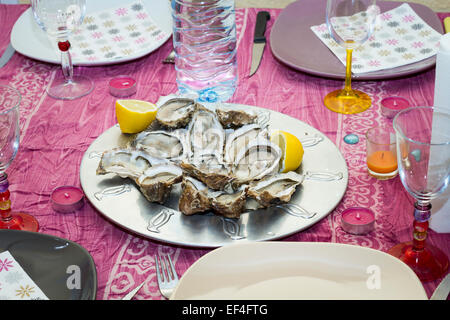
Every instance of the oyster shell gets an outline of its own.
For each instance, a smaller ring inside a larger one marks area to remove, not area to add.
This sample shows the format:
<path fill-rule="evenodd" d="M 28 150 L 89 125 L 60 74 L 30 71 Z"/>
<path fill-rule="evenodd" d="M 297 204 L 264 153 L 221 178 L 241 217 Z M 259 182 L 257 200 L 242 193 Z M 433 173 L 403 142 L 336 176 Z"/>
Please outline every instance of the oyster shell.
<path fill-rule="evenodd" d="M 208 187 L 215 190 L 223 190 L 232 182 L 233 178 L 228 168 L 220 159 L 219 155 L 215 154 L 205 154 L 197 157 L 195 162 L 181 162 L 180 166 L 190 175 L 194 177 L 202 182 Z"/>
<path fill-rule="evenodd" d="M 242 212 L 244 211 L 246 202 L 246 186 L 236 192 L 232 193 L 228 193 L 220 191 L 212 192 L 209 193 L 209 197 L 211 201 L 211 206 L 214 212 L 225 217 L 230 218 L 239 218 Z"/>
<path fill-rule="evenodd" d="M 167 101 L 162 105 L 158 109 L 156 119 L 161 125 L 168 128 L 173 129 L 184 127 L 189 123 L 193 114 L 197 108 L 197 105 L 194 100 L 190 99 L 182 98 L 175 98 Z"/>
<path fill-rule="evenodd" d="M 235 158 L 233 172 L 235 178 L 234 185 L 241 185 L 253 180 L 258 180 L 270 175 L 276 174 L 279 170 L 279 163 L 281 158 L 282 152 L 280 148 L 266 139 L 258 139 L 249 143 L 246 148 L 239 151 Z"/>
<path fill-rule="evenodd" d="M 186 152 L 185 140 L 183 134 L 186 130 L 181 129 L 170 132 L 161 130 L 157 131 L 144 131 L 138 134 L 132 142 L 131 145 L 136 148 L 143 149 L 152 156 L 175 161 L 183 158 Z"/>
<path fill-rule="evenodd" d="M 267 207 L 279 203 L 285 203 L 289 202 L 298 185 L 302 183 L 305 177 L 292 171 L 285 173 L 280 173 L 266 178 L 260 181 L 252 183 L 247 191 L 248 196 L 253 198 L 263 207 Z"/>
<path fill-rule="evenodd" d="M 178 166 L 171 164 L 159 164 L 151 167 L 144 172 L 139 178 L 135 180 L 141 191 L 148 201 L 153 202 L 157 202 L 163 204 L 167 198 L 171 191 L 173 184 L 177 183 L 181 181 L 183 172 Z"/>
<path fill-rule="evenodd" d="M 121 149 L 117 148 L 103 152 L 98 166 L 96 172 L 97 175 L 103 175 L 109 173 L 114 173 L 124 178 L 128 177 L 135 179 L 139 177 L 144 171 L 154 165 L 167 162 L 167 160 L 153 157 L 143 150 L 127 148 L 128 149 Z"/>
<path fill-rule="evenodd" d="M 255 123 L 257 116 L 254 112 L 241 110 L 236 108 L 226 107 L 228 108 L 216 108 L 216 112 L 218 119 L 224 128 L 237 128 L 246 125 Z"/>
<path fill-rule="evenodd" d="M 208 196 L 208 190 L 206 186 L 201 182 L 193 178 L 188 176 L 184 176 L 182 182 L 182 191 L 179 200 L 179 209 L 183 214 L 187 215 L 191 215 L 207 211 L 211 209 L 211 204 L 210 200 Z"/>
<path fill-rule="evenodd" d="M 229 134 L 227 137 L 224 152 L 224 161 L 229 164 L 233 164 L 235 160 L 237 154 L 242 150 L 252 141 L 256 139 L 263 138 L 268 139 L 268 131 L 262 128 L 256 124 L 252 124 L 248 125 L 245 125 Z"/>
<path fill-rule="evenodd" d="M 214 112 L 204 107 L 199 107 L 193 116 L 188 128 L 188 133 L 187 137 L 190 151 L 190 155 L 191 161 L 199 161 L 195 158 L 200 158 L 205 154 L 216 154 L 220 161 L 222 161 L 225 141 L 225 132 L 217 118 Z"/>

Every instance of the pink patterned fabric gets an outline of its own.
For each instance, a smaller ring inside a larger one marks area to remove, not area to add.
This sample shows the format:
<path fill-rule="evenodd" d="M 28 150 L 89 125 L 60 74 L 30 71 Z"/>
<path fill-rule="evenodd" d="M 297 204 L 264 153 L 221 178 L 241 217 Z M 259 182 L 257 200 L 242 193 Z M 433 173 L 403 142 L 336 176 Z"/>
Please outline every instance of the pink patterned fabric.
<path fill-rule="evenodd" d="M 50 192 L 59 185 L 79 185 L 79 167 L 84 152 L 99 135 L 116 123 L 114 106 L 115 98 L 108 94 L 108 80 L 117 75 L 128 74 L 134 77 L 138 84 L 136 98 L 155 102 L 159 96 L 176 92 L 175 74 L 173 66 L 161 63 L 173 47 L 170 40 L 158 50 L 136 61 L 105 67 L 78 67 L 75 72 L 87 75 L 95 81 L 95 88 L 90 95 L 72 102 L 63 102 L 47 97 L 45 89 L 54 74 L 60 71 L 60 66 L 47 64 L 27 58 L 17 53 L 0 71 L 0 83 L 17 87 L 23 96 L 20 121 L 21 141 L 18 155 L 8 170 L 13 209 L 32 213 L 40 222 L 40 232 L 66 238 L 78 243 L 87 249 L 95 260 L 98 276 L 98 299 L 118 299 L 147 278 L 147 283 L 135 298 L 140 299 L 162 299 L 157 286 L 153 256 L 158 253 L 170 253 L 174 259 L 178 273 L 182 275 L 194 262 L 210 250 L 177 247 L 138 237 L 109 222 L 87 202 L 81 211 L 73 214 L 61 214 L 53 211 L 49 203 Z M 342 115 L 331 112 L 323 106 L 322 99 L 329 91 L 342 87 L 343 82 L 315 77 L 290 69 L 277 61 L 267 47 L 258 72 L 248 79 L 251 56 L 251 45 L 257 9 L 238 9 L 237 13 L 238 39 L 239 86 L 231 102 L 260 106 L 287 114 L 314 126 L 334 141 L 346 159 L 349 169 L 348 189 L 342 201 L 330 215 L 309 229 L 281 240 L 292 241 L 338 242 L 374 248 L 385 251 L 393 245 L 411 239 L 413 199 L 407 194 L 398 178 L 388 181 L 377 181 L 366 174 L 364 133 L 367 129 L 387 120 L 380 115 L 379 103 L 382 98 L 392 95 L 404 96 L 414 105 L 431 105 L 433 101 L 435 72 L 431 70 L 405 79 L 381 81 L 354 82 L 354 87 L 369 93 L 375 103 L 368 111 L 355 115 Z M 342 211 L 349 206 L 370 207 L 376 214 L 376 231 L 366 236 L 355 236 L 343 232 L 339 221 Z M 2 30 L 11 30 L 15 21 L 28 6 L 22 5 L 0 5 L 0 18 Z M 450 256 L 450 234 L 440 234 L 430 231 L 428 241 L 442 249 Z M 361 142 L 355 145 L 343 144 L 343 138 L 348 132 L 360 136 Z M 9 32 L 1 32 L 0 37 L 0 55 L 9 43 Z M 270 9 L 271 18 L 266 35 L 270 30 L 279 13 L 280 9 Z M 429 296 L 435 288 L 437 282 L 423 283 Z M 441 19 L 450 14 L 440 14 Z"/>

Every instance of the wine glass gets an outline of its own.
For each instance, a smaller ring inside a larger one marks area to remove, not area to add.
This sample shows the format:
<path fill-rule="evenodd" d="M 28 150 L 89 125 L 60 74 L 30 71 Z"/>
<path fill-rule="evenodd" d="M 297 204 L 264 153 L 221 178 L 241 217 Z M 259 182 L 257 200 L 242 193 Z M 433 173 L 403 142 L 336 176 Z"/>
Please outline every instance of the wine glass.
<path fill-rule="evenodd" d="M 11 208 L 10 193 L 8 189 L 9 185 L 5 171 L 16 156 L 19 146 L 19 138 L 20 134 L 19 123 L 19 107 L 21 99 L 21 95 L 16 89 L 6 86 L 0 85 L 0 229 L 11 229 L 31 231 L 37 231 L 39 227 L 37 220 L 33 216 L 23 213 L 12 213 Z"/>
<path fill-rule="evenodd" d="M 364 111 L 371 106 L 371 98 L 365 93 L 361 91 L 352 89 L 351 84 L 351 76 L 352 56 L 353 50 L 366 41 L 372 33 L 375 25 L 376 18 L 379 13 L 379 9 L 375 4 L 376 0 L 328 0 L 326 10 L 326 21 L 328 29 L 333 39 L 340 45 L 346 49 L 346 70 L 345 85 L 343 89 L 336 90 L 326 95 L 324 99 L 324 103 L 327 108 L 335 112 L 347 114 L 352 114 Z"/>
<path fill-rule="evenodd" d="M 61 60 L 63 77 L 57 75 L 46 91 L 52 97 L 57 99 L 72 100 L 89 94 L 93 88 L 93 83 L 88 77 L 77 75 L 73 75 L 73 67 L 69 49 L 71 45 L 67 38 L 71 32 L 82 23 L 85 14 L 86 6 L 86 0 L 31 0 L 34 17 L 38 25 L 51 37 L 56 39 L 61 55 Z"/>
<path fill-rule="evenodd" d="M 436 197 L 445 190 L 450 181 L 450 112 L 444 109 L 435 107 L 413 107 L 399 112 L 394 119 L 393 124 L 396 132 L 397 146 L 397 159 L 400 178 L 405 188 L 416 200 L 414 207 L 413 240 L 409 242 L 398 244 L 388 251 L 392 255 L 397 257 L 411 267 L 422 281 L 436 280 L 446 273 L 448 266 L 448 258 L 440 249 L 425 242 L 427 235 L 428 223 L 431 213 L 431 206 L 430 201 Z"/>

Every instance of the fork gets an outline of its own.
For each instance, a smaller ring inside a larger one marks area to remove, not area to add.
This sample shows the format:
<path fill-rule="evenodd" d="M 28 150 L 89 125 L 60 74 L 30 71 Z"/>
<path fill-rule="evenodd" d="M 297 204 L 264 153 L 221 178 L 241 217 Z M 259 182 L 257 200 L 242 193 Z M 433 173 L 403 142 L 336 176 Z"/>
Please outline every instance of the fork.
<path fill-rule="evenodd" d="M 169 54 L 163 61 L 163 63 L 168 64 L 173 64 L 175 59 L 175 52 L 173 49 Z"/>
<path fill-rule="evenodd" d="M 174 266 L 171 259 L 170 255 L 163 256 L 159 256 L 155 255 L 155 262 L 157 278 L 159 289 L 162 295 L 168 299 L 169 299 L 178 283 L 179 279 Z"/>

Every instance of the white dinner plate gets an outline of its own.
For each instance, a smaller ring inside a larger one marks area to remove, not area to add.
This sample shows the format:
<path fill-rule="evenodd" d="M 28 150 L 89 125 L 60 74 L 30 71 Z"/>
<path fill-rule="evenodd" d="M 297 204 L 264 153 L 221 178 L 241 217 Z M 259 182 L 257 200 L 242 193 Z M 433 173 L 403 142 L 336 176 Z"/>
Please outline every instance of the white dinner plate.
<path fill-rule="evenodd" d="M 408 299 L 427 300 L 427 295 L 419 279 L 407 265 L 390 255 L 374 249 L 350 245 L 331 243 L 288 242 L 254 242 L 227 246 L 212 251 L 197 260 L 183 275 L 171 298 L 175 300 L 183 299 L 200 300 L 230 300 L 234 299 L 245 300 L 335 300 Z"/>
<path fill-rule="evenodd" d="M 348 181 L 348 170 L 345 160 L 335 144 L 319 131 L 303 122 L 278 112 L 252 106 L 234 105 L 268 115 L 269 119 L 269 129 L 283 129 L 295 135 L 301 140 L 311 137 L 318 137 L 323 140 L 313 146 L 305 147 L 303 161 L 299 169 L 300 173 L 310 172 L 339 174 L 341 178 L 333 181 L 319 181 L 306 179 L 293 195 L 290 202 L 300 206 L 308 212 L 304 214 L 290 213 L 276 207 L 246 212 L 237 219 L 224 218 L 211 212 L 187 216 L 178 211 L 178 202 L 181 189 L 180 184 L 176 184 L 164 205 L 149 202 L 130 179 L 123 179 L 113 174 L 96 175 L 100 153 L 113 148 L 124 147 L 131 138 L 121 133 L 120 128 L 116 125 L 105 131 L 90 145 L 82 159 L 80 169 L 80 181 L 85 194 L 94 207 L 108 219 L 126 229 L 145 237 L 173 244 L 197 247 L 217 247 L 239 242 L 274 240 L 294 234 L 311 226 L 326 217 L 340 202 L 346 190 Z"/>
<path fill-rule="evenodd" d="M 28 57 L 38 60 L 51 63 L 61 64 L 61 57 L 55 50 L 45 32 L 39 27 L 34 19 L 32 10 L 30 6 L 19 18 L 14 25 L 11 34 L 11 43 L 16 51 Z M 169 39 L 172 33 L 172 20 L 170 8 L 170 3 L 166 0 L 141 0 L 148 13 L 159 28 L 165 32 L 166 36 L 157 42 L 153 46 L 132 55 L 122 57 L 116 60 L 104 59 L 105 60 L 90 61 L 83 59 L 73 59 L 73 64 L 80 66 L 88 66 L 105 65 L 126 62 L 142 57 L 152 52 L 157 49 Z M 86 12 L 88 14 L 104 10 L 109 7 L 113 8 L 123 4 L 135 2 L 135 0 L 93 0 L 87 1 Z"/>

